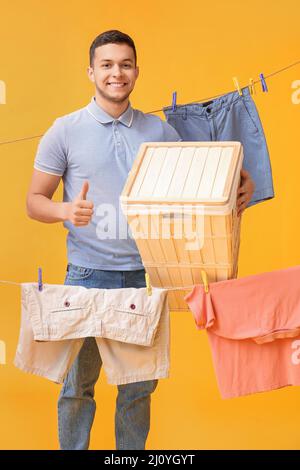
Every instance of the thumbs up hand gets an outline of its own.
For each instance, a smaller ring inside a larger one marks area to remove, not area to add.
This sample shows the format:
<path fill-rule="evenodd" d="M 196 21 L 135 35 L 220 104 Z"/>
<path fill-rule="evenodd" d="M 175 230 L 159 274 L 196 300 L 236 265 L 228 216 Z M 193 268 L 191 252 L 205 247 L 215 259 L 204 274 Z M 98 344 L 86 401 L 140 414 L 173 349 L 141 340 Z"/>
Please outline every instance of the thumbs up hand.
<path fill-rule="evenodd" d="M 89 189 L 89 185 L 88 181 L 84 181 L 82 188 L 78 196 L 77 197 L 82 200 L 86 200 L 86 196 Z"/>
<path fill-rule="evenodd" d="M 72 202 L 68 203 L 67 219 L 75 226 L 84 226 L 88 225 L 91 220 L 94 211 L 93 210 L 94 206 L 93 202 L 87 200 L 87 194 L 89 189 L 89 185 L 88 181 L 84 181 L 81 190 L 77 196 L 76 196 Z"/>

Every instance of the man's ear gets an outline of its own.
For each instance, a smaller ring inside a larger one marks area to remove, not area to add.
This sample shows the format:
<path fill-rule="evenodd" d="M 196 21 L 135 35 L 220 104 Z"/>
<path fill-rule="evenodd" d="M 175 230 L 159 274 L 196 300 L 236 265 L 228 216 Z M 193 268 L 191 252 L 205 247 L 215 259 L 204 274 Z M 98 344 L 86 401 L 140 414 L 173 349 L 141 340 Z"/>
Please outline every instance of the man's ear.
<path fill-rule="evenodd" d="M 139 74 L 139 68 L 137 65 L 136 70 L 136 80 L 138 78 Z"/>
<path fill-rule="evenodd" d="M 87 69 L 87 73 L 89 78 L 91 82 L 95 83 L 94 74 L 93 68 L 89 66 Z"/>

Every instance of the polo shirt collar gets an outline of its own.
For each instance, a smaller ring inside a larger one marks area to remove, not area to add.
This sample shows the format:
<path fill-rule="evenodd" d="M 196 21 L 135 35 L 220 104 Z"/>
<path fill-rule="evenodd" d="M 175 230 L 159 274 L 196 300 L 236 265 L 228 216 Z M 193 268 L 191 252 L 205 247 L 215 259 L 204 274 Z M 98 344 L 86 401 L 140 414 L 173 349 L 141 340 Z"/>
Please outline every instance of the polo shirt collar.
<path fill-rule="evenodd" d="M 125 125 L 125 126 L 130 127 L 132 123 L 133 119 L 133 110 L 131 106 L 130 101 L 127 108 L 123 114 L 117 119 L 114 118 L 103 110 L 96 102 L 94 96 L 93 96 L 90 103 L 87 105 L 87 109 L 90 114 L 98 121 L 103 124 L 110 123 L 114 121 L 119 121 Z"/>

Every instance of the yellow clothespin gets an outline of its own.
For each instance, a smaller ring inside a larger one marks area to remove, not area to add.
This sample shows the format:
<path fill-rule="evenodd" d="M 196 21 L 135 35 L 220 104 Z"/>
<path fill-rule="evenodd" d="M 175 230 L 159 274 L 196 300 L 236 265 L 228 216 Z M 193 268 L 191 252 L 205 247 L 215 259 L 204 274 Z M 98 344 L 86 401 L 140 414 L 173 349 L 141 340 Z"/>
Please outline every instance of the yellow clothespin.
<path fill-rule="evenodd" d="M 249 80 L 249 87 L 250 93 L 251 95 L 256 94 L 255 86 L 254 81 L 251 77 Z"/>
<path fill-rule="evenodd" d="M 236 88 L 239 93 L 240 96 L 242 96 L 242 91 L 240 87 L 239 83 L 236 77 L 233 77 L 233 81 Z"/>
<path fill-rule="evenodd" d="M 152 288 L 150 282 L 149 274 L 147 273 L 145 273 L 145 279 L 146 283 L 147 295 L 150 296 L 152 295 Z"/>
<path fill-rule="evenodd" d="M 207 276 L 206 272 L 203 270 L 201 270 L 201 276 L 204 287 L 205 292 L 207 293 L 209 292 L 209 288 Z"/>

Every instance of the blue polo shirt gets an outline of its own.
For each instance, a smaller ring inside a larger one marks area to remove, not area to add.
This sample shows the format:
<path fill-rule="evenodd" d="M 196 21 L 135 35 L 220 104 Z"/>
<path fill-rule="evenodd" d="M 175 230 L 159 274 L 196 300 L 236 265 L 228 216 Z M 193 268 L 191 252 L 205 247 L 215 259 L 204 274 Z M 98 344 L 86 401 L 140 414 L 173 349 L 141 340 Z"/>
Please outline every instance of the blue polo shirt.
<path fill-rule="evenodd" d="M 127 177 L 142 142 L 173 141 L 182 140 L 173 127 L 155 115 L 147 114 L 132 108 L 130 103 L 124 113 L 117 120 L 109 115 L 98 105 L 93 97 L 90 103 L 85 107 L 69 114 L 58 118 L 40 140 L 33 167 L 40 171 L 61 176 L 64 184 L 63 201 L 72 201 L 79 193 L 85 180 L 89 181 L 89 190 L 86 198 L 94 203 L 94 213 L 90 223 L 83 227 L 76 227 L 70 222 L 65 222 L 64 226 L 68 230 L 67 241 L 67 250 L 68 262 L 88 268 L 108 270 L 134 270 L 144 268 L 135 242 L 132 237 L 120 206 L 119 198 L 125 184 Z"/>

